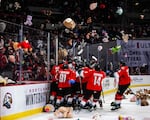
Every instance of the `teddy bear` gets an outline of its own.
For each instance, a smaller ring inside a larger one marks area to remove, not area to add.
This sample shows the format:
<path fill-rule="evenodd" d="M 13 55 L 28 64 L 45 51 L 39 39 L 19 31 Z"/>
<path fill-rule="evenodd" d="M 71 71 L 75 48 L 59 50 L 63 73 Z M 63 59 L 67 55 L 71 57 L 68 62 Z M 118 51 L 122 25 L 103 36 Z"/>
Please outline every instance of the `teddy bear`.
<path fill-rule="evenodd" d="M 100 113 L 97 113 L 92 116 L 92 120 L 100 120 L 101 115 L 98 114 Z"/>
<path fill-rule="evenodd" d="M 31 26 L 32 24 L 32 16 L 31 15 L 27 15 L 26 22 L 23 23 L 26 25 L 27 25 Z"/>
<path fill-rule="evenodd" d="M 5 85 L 9 84 L 10 83 L 16 83 L 16 82 L 12 80 L 7 77 L 4 77 L 0 75 L 0 83 L 1 83 Z"/>
<path fill-rule="evenodd" d="M 73 108 L 72 107 L 68 107 L 62 106 L 58 108 L 54 113 L 55 116 L 59 118 L 72 118 L 73 116 Z"/>
<path fill-rule="evenodd" d="M 23 41 L 19 43 L 17 47 L 20 48 L 21 48 L 25 51 L 24 52 L 32 51 L 32 49 L 31 45 L 27 39 L 25 37 Z"/>
<path fill-rule="evenodd" d="M 58 60 L 60 64 L 68 55 L 68 53 L 67 49 L 63 48 L 59 48 L 58 53 Z"/>
<path fill-rule="evenodd" d="M 46 112 L 53 112 L 55 108 L 54 107 L 52 104 L 47 104 L 43 107 L 43 111 Z"/>
<path fill-rule="evenodd" d="M 5 78 L 1 76 L 0 77 L 0 83 L 1 83 L 5 85 L 7 84 L 7 82 Z"/>
<path fill-rule="evenodd" d="M 128 88 L 125 93 L 126 95 L 131 94 L 136 94 L 129 88 Z"/>
<path fill-rule="evenodd" d="M 4 32 L 6 28 L 6 23 L 2 22 L 0 22 L 0 32 Z"/>
<path fill-rule="evenodd" d="M 70 18 L 66 18 L 63 22 L 63 24 L 66 28 L 71 29 L 71 30 L 75 28 L 76 24 L 74 20 Z"/>
<path fill-rule="evenodd" d="M 141 94 L 140 96 L 141 102 L 141 106 L 148 106 L 149 104 L 147 100 L 147 95 L 145 94 Z"/>
<path fill-rule="evenodd" d="M 137 105 L 146 106 L 150 105 L 149 104 L 147 98 L 148 100 L 148 94 L 145 93 L 145 89 L 144 92 L 141 90 L 137 91 L 136 90 L 136 94 L 134 94 L 134 95 L 130 100 L 130 102 L 136 102 Z"/>

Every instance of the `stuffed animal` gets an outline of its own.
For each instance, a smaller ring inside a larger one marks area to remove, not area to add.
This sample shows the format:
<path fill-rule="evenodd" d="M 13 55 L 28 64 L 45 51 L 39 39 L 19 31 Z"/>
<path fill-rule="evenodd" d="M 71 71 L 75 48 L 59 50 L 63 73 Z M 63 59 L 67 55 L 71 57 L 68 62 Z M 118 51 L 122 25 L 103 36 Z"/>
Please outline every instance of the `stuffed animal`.
<path fill-rule="evenodd" d="M 103 42 L 109 42 L 109 36 L 107 31 L 103 30 L 102 33 L 103 38 L 102 39 Z"/>
<path fill-rule="evenodd" d="M 150 90 L 146 89 L 144 89 L 144 93 L 146 94 L 150 94 Z"/>
<path fill-rule="evenodd" d="M 136 102 L 137 100 L 136 96 L 135 95 L 131 97 L 133 98 L 130 99 L 130 102 Z"/>
<path fill-rule="evenodd" d="M 71 107 L 66 107 L 62 106 L 58 108 L 54 113 L 55 116 L 59 118 L 72 118 L 73 116 L 73 108 Z"/>
<path fill-rule="evenodd" d="M 6 23 L 2 22 L 0 22 L 0 32 L 4 32 L 6 28 Z"/>
<path fill-rule="evenodd" d="M 101 114 L 100 116 L 97 112 L 96 114 L 92 116 L 92 120 L 100 120 L 100 118 Z"/>
<path fill-rule="evenodd" d="M 98 3 L 96 2 L 92 3 L 89 5 L 90 10 L 95 10 L 97 7 Z"/>
<path fill-rule="evenodd" d="M 15 10 L 17 10 L 21 8 L 21 6 L 19 2 L 15 2 L 14 4 Z"/>
<path fill-rule="evenodd" d="M 112 53 L 113 54 L 118 53 L 116 52 L 120 51 L 121 47 L 121 45 L 116 45 L 118 46 L 113 47 L 110 49 Z"/>
<path fill-rule="evenodd" d="M 32 48 L 28 40 L 24 39 L 23 41 L 18 44 L 18 48 L 22 48 L 24 51 L 25 52 L 32 51 Z"/>
<path fill-rule="evenodd" d="M 77 23 L 73 22 L 75 21 L 70 18 L 66 18 L 63 22 L 63 24 L 66 28 L 71 29 L 71 30 L 75 28 L 76 24 Z"/>
<path fill-rule="evenodd" d="M 7 81 L 4 77 L 0 76 L 0 83 L 1 83 L 5 85 L 7 84 Z"/>
<path fill-rule="evenodd" d="M 60 64 L 68 55 L 68 51 L 64 48 L 59 48 L 58 53 L 58 60 Z"/>
<path fill-rule="evenodd" d="M 51 104 L 47 104 L 43 107 L 43 111 L 46 112 L 53 112 L 54 110 L 54 106 Z"/>
<path fill-rule="evenodd" d="M 31 15 L 27 15 L 26 22 L 23 23 L 26 25 L 27 25 L 31 26 L 32 24 L 32 16 Z"/>
<path fill-rule="evenodd" d="M 121 31 L 120 32 L 122 36 L 122 40 L 126 43 L 127 43 L 129 38 L 129 34 L 125 34 L 125 32 L 123 30 Z"/>
<path fill-rule="evenodd" d="M 131 94 L 136 94 L 129 88 L 128 88 L 125 93 L 126 95 Z"/>
<path fill-rule="evenodd" d="M 147 95 L 145 94 L 141 94 L 140 98 L 141 100 L 141 106 L 148 106 L 149 104 L 147 99 Z"/>
<path fill-rule="evenodd" d="M 142 90 L 136 91 L 136 95 L 135 93 L 134 95 L 130 100 L 130 102 L 136 102 L 137 105 L 146 106 L 150 105 L 149 104 L 148 102 L 149 94 L 148 96 L 147 92 L 144 92 L 149 90 L 144 90 L 146 89 Z"/>
<path fill-rule="evenodd" d="M 12 80 L 7 77 L 0 76 L 0 83 L 4 83 L 2 84 L 6 85 L 10 83 L 16 83 L 16 82 Z"/>

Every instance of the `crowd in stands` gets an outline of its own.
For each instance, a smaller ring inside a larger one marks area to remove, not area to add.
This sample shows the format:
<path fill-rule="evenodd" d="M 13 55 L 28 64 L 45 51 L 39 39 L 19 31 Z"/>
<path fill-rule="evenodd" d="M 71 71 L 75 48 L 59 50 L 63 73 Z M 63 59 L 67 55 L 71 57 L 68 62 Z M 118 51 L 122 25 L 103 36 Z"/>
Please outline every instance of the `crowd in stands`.
<path fill-rule="evenodd" d="M 24 76 L 23 80 L 24 79 L 29 80 L 27 79 L 34 80 L 46 80 L 47 78 L 47 43 L 46 45 L 47 39 L 47 35 L 42 33 L 40 30 L 36 35 L 35 32 L 29 32 L 30 30 L 24 32 L 24 37 L 27 38 L 32 46 L 32 51 L 24 52 L 23 55 L 23 59 L 21 63 Z M 5 33 L 1 33 L 1 50 L 0 48 L 1 64 L 4 59 L 4 62 L 5 66 L 1 65 L 0 69 L 1 75 L 8 76 L 13 79 L 18 80 L 19 78 L 20 63 L 18 53 L 19 55 L 19 51 L 16 51 L 13 47 L 13 42 L 18 41 L 18 36 L 15 34 L 11 34 L 10 35 L 8 31 Z M 80 45 L 81 40 L 84 39 L 91 44 L 99 42 L 103 43 L 106 41 L 102 41 L 103 37 L 102 31 L 101 32 L 101 34 L 97 34 L 100 32 L 95 33 L 100 36 L 102 37 L 92 38 L 91 36 L 91 42 L 90 40 L 86 38 L 86 34 L 91 31 L 89 31 L 84 29 L 77 29 L 79 33 L 75 33 L 79 36 L 74 37 L 73 35 L 73 39 L 78 42 L 78 45 Z M 103 27 L 103 29 L 100 29 L 107 31 L 109 36 L 110 38 L 109 37 L 109 42 L 111 42 L 113 38 L 120 39 L 121 39 L 121 35 L 119 38 L 118 36 L 120 28 L 114 27 Z M 60 47 L 70 48 L 73 46 L 69 44 L 68 44 L 67 40 L 70 36 L 71 35 L 67 36 L 63 32 L 65 32 L 62 28 L 62 32 L 63 31 L 59 37 L 60 41 L 62 41 Z M 137 68 L 132 68 L 132 73 L 130 74 L 147 74 L 147 66 L 142 67 L 138 66 Z M 51 58 L 55 58 L 54 54 L 55 52 L 55 44 L 54 46 L 55 36 L 59 33 L 55 30 L 51 32 L 52 37 L 51 38 L 53 42 L 52 42 L 51 51 Z M 131 37 L 130 39 L 132 40 L 138 38 L 146 37 L 149 35 L 147 30 L 147 35 L 143 32 L 139 35 L 141 29 L 136 33 L 133 34 L 140 37 Z M 12 60 L 11 55 L 15 56 L 15 62 Z M 2 58 L 4 54 L 6 59 Z M 128 33 L 133 35 L 130 31 Z M 112 34 L 114 36 L 110 37 Z M 148 31 L 148 27 L 147 25 L 147 29 Z M 54 61 L 52 65 L 55 63 Z M 139 71 L 140 68 L 140 73 Z"/>

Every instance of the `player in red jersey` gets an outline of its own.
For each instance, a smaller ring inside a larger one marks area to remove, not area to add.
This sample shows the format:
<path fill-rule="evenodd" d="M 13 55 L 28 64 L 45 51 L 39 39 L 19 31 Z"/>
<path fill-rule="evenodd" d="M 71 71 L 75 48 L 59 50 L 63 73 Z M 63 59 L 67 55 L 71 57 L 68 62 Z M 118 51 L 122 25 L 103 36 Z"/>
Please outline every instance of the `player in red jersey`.
<path fill-rule="evenodd" d="M 74 109 L 77 109 L 82 98 L 86 90 L 86 86 L 87 80 L 86 75 L 84 78 L 82 77 L 84 73 L 89 73 L 87 72 L 91 69 L 86 65 L 87 66 L 83 66 L 83 62 L 81 61 L 77 61 L 75 68 L 76 70 L 76 80 L 75 84 L 72 85 L 72 89 L 73 91 L 72 95 L 74 99 L 73 100 L 73 105 Z"/>
<path fill-rule="evenodd" d="M 79 65 L 82 67 L 79 67 L 78 71 L 76 72 L 78 72 L 78 76 L 76 80 L 77 88 L 76 86 L 77 93 L 81 94 L 80 95 L 78 95 L 82 97 L 85 93 L 86 91 L 86 87 L 89 75 L 88 77 L 88 73 L 92 70 L 89 66 L 89 64 L 84 65 L 86 66 L 81 65 L 83 66 Z"/>
<path fill-rule="evenodd" d="M 56 94 L 57 96 L 58 84 L 58 78 L 57 80 L 58 71 L 62 69 L 62 64 L 58 64 L 60 65 L 54 65 L 51 70 L 50 72 L 52 77 L 51 80 L 52 78 L 51 82 L 52 80 L 50 87 L 50 99 L 49 103 L 54 105 L 55 104 Z"/>
<path fill-rule="evenodd" d="M 64 98 L 67 97 L 67 104 L 65 105 L 69 106 L 72 106 L 72 101 L 73 99 L 71 95 L 72 94 L 72 90 L 71 88 L 72 84 L 73 84 L 75 83 L 76 75 L 75 71 L 72 70 L 68 68 L 68 64 L 65 63 L 63 66 L 63 69 L 61 70 L 59 70 L 58 74 L 57 78 L 58 76 L 58 90 L 57 94 L 56 107 L 57 107 L 61 106 L 64 102 Z"/>
<path fill-rule="evenodd" d="M 123 62 L 121 60 L 120 64 L 120 68 L 116 73 L 115 71 L 114 75 L 115 79 L 117 84 L 118 82 L 118 87 L 117 91 L 115 95 L 115 102 L 112 102 L 111 105 L 112 106 L 111 110 L 115 110 L 121 107 L 121 100 L 123 99 L 123 95 L 126 90 L 129 86 L 131 82 L 131 78 L 129 74 L 129 69 L 127 65 Z"/>
<path fill-rule="evenodd" d="M 89 100 L 91 97 L 92 95 L 93 97 L 93 99 L 89 105 L 90 110 L 96 107 L 96 104 L 99 100 L 101 95 L 102 87 L 102 82 L 106 76 L 105 72 L 101 70 L 100 66 L 101 65 L 97 64 L 95 65 L 95 69 L 91 70 L 88 72 L 83 74 L 83 78 L 84 76 L 87 77 L 87 81 L 86 90 L 85 94 L 80 104 L 82 108 L 83 107 L 84 108 L 89 101 Z"/>

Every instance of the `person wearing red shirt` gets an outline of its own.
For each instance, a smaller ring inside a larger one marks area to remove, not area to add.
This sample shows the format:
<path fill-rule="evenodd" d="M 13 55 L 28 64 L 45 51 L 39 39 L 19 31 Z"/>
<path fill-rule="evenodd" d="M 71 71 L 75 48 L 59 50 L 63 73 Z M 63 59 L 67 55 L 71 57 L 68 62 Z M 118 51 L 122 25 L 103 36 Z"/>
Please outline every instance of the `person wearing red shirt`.
<path fill-rule="evenodd" d="M 76 75 L 77 73 L 76 78 L 76 83 L 72 86 L 74 94 L 74 95 L 78 97 L 83 95 L 83 83 L 87 82 L 84 80 L 83 79 L 81 76 L 81 75 L 83 72 L 83 63 L 82 62 L 77 64 L 76 65 L 75 69 L 76 67 Z"/>
<path fill-rule="evenodd" d="M 52 68 L 50 72 L 51 76 L 51 80 L 50 91 L 50 98 L 49 103 L 54 105 L 55 104 L 56 94 L 57 96 L 58 84 L 58 79 L 57 78 L 58 72 L 61 68 L 62 70 L 62 64 L 58 64 L 60 65 L 56 65 L 52 66 Z"/>
<path fill-rule="evenodd" d="M 83 75 L 83 77 L 86 77 L 87 79 L 86 91 L 84 96 L 80 104 L 81 108 L 83 108 L 87 105 L 85 104 L 89 104 L 89 106 L 88 106 L 90 110 L 91 110 L 96 107 L 96 103 L 99 102 L 100 96 L 101 96 L 102 86 L 102 82 L 106 76 L 106 74 L 101 68 L 99 64 L 96 64 L 95 67 L 95 69 L 88 71 L 90 72 L 85 72 Z M 88 103 L 92 95 L 93 99 L 91 102 L 92 103 Z"/>
<path fill-rule="evenodd" d="M 86 91 L 86 86 L 87 80 L 86 76 L 82 77 L 84 73 L 88 73 L 90 69 L 88 66 L 88 65 L 83 66 L 83 62 L 80 61 L 78 64 L 77 62 L 75 67 L 76 69 L 76 80 L 75 84 L 72 85 L 73 92 L 72 95 L 74 99 L 73 100 L 73 105 L 74 109 L 78 109 L 79 105 L 80 102 L 83 96 Z"/>
<path fill-rule="evenodd" d="M 62 98 L 68 97 L 66 98 L 67 104 L 65 105 L 69 106 L 72 106 L 72 101 L 73 99 L 71 95 L 72 93 L 72 87 L 71 89 L 72 84 L 73 84 L 75 83 L 76 75 L 75 71 L 72 70 L 68 68 L 68 64 L 66 62 L 63 66 L 63 69 L 59 70 L 58 73 L 58 77 L 57 75 L 58 79 L 58 89 L 57 96 L 56 105 L 56 109 L 62 105 L 63 105 L 64 101 L 65 100 Z"/>
<path fill-rule="evenodd" d="M 82 83 L 81 81 L 82 85 L 83 95 L 86 93 L 86 88 L 88 77 L 88 75 L 87 75 L 83 77 L 80 78 L 82 78 Z M 81 75 L 82 76 L 82 74 L 86 74 L 90 72 L 91 71 L 93 70 L 89 67 L 88 63 L 87 65 L 82 68 L 82 72 L 80 73 Z"/>
<path fill-rule="evenodd" d="M 116 84 L 118 84 L 117 93 L 116 91 L 115 98 L 115 102 L 112 102 L 111 105 L 112 106 L 111 110 L 115 110 L 120 108 L 121 106 L 121 100 L 122 102 L 124 92 L 125 92 L 130 85 L 131 81 L 131 78 L 129 74 L 129 69 L 127 65 L 122 61 L 120 63 L 120 69 L 116 72 L 114 74 Z"/>

